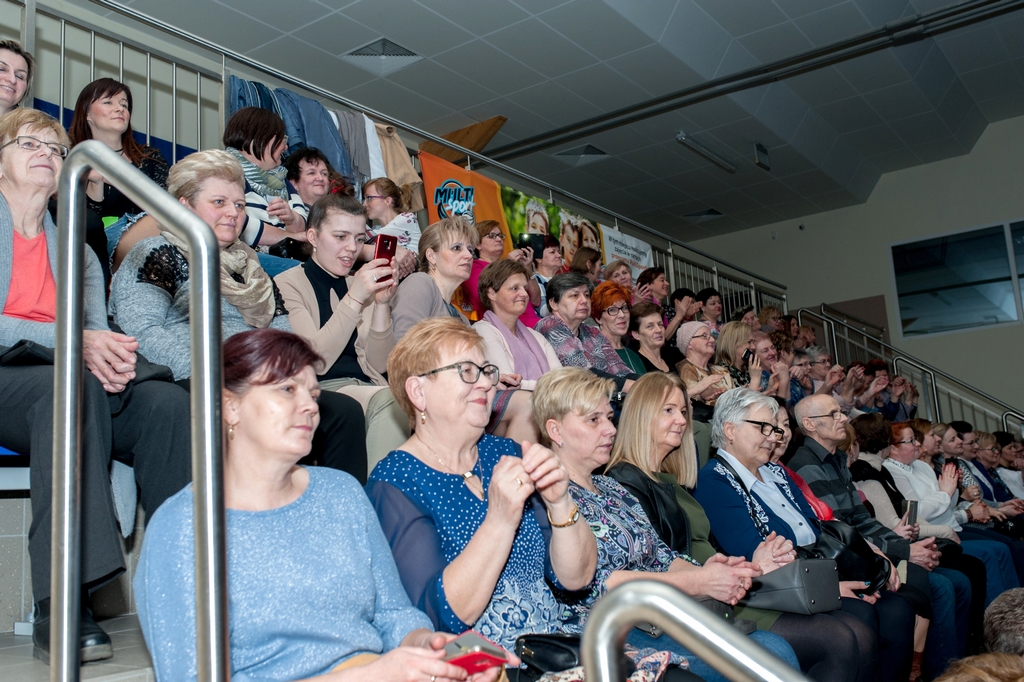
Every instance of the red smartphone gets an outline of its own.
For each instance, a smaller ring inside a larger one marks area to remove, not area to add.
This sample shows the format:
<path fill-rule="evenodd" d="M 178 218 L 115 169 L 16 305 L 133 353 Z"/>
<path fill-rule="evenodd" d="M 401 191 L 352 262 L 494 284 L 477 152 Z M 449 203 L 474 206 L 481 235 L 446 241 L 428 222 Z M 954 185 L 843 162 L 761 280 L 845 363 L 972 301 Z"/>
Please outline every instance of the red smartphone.
<path fill-rule="evenodd" d="M 445 661 L 464 669 L 471 675 L 496 666 L 505 664 L 508 659 L 507 652 L 501 647 L 471 630 L 463 633 L 445 646 Z"/>
<path fill-rule="evenodd" d="M 388 260 L 391 266 L 397 249 L 397 237 L 385 234 L 379 234 L 376 238 L 373 260 L 384 258 Z M 386 275 L 377 281 L 388 281 L 392 279 L 392 275 Z"/>

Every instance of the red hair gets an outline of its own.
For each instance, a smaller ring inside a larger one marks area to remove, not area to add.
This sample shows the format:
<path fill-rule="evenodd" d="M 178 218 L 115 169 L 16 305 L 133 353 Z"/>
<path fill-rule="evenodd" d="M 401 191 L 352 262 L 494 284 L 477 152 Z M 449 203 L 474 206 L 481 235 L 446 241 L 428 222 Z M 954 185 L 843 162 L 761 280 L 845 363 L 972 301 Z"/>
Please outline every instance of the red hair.
<path fill-rule="evenodd" d="M 323 363 L 322 359 L 304 339 L 292 333 L 268 328 L 262 328 L 232 335 L 223 345 L 223 376 L 225 388 L 236 394 L 244 393 L 251 386 L 277 383 L 296 375 L 307 366 L 317 368 Z"/>
<path fill-rule="evenodd" d="M 594 320 L 599 320 L 607 308 L 612 306 L 617 301 L 621 300 L 629 305 L 631 301 L 631 294 L 626 288 L 614 281 L 609 280 L 601 283 L 594 289 L 591 298 L 591 306 L 592 316 Z"/>
<path fill-rule="evenodd" d="M 909 429 L 914 433 L 914 437 L 917 438 L 917 434 L 908 422 L 891 423 L 891 436 L 890 445 L 898 445 L 902 439 L 903 434 L 902 433 L 903 430 Z"/>

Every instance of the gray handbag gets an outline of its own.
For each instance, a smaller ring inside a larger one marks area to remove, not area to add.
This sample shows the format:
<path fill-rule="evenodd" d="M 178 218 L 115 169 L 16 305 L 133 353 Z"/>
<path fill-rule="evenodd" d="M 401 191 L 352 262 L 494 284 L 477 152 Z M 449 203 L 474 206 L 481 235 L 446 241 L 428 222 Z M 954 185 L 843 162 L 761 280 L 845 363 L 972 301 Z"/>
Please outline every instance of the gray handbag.
<path fill-rule="evenodd" d="M 751 588 L 739 603 L 744 606 L 807 615 L 835 610 L 841 607 L 838 569 L 835 561 L 827 559 L 797 559 L 773 571 L 753 579 Z"/>

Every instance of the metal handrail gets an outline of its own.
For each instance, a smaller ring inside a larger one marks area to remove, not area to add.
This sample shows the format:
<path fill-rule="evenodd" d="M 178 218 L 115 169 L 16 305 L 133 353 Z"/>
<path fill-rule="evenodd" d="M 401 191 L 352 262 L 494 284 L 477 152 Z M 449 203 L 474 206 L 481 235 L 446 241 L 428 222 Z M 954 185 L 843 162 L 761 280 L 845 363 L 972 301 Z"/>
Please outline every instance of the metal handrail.
<path fill-rule="evenodd" d="M 572 201 L 585 206 L 714 262 L 775 287 L 786 290 L 786 286 L 738 266 L 721 260 L 674 237 L 595 203 L 491 158 L 370 108 L 301 79 L 282 72 L 267 65 L 216 43 L 183 31 L 165 22 L 111 0 L 90 0 L 90 2 L 204 48 L 284 82 L 300 87 L 319 96 L 354 110 L 465 155 L 468 160 L 477 161 L 560 195 Z"/>
<path fill-rule="evenodd" d="M 819 310 L 824 314 L 836 317 L 842 316 L 848 320 L 852 320 L 865 326 L 878 330 L 880 332 L 879 337 L 880 339 L 886 328 L 883 326 L 881 327 L 873 323 L 835 308 L 824 303 L 822 303 Z M 829 313 L 829 310 L 834 311 L 834 314 Z"/>
<path fill-rule="evenodd" d="M 619 658 L 628 633 L 636 625 L 642 622 L 652 623 L 724 675 L 737 682 L 807 682 L 807 678 L 766 651 L 726 621 L 717 616 L 677 589 L 664 583 L 652 581 L 633 581 L 615 588 L 602 597 L 592 610 L 581 641 L 581 656 L 587 680 L 594 682 L 619 682 L 625 678 Z"/>
<path fill-rule="evenodd" d="M 1013 410 L 1008 410 L 1002 414 L 1002 419 L 1003 431 L 1009 432 L 1009 425 L 1008 418 L 1012 416 L 1018 418 L 1022 422 L 1024 422 L 1024 414 Z"/>
<path fill-rule="evenodd" d="M 831 345 L 828 347 L 835 361 L 838 350 L 835 329 L 835 323 L 824 315 L 808 309 L 798 309 L 796 313 L 797 320 L 799 325 L 803 326 L 803 315 L 814 317 L 821 321 L 823 332 L 830 335 L 826 338 L 831 340 Z"/>
<path fill-rule="evenodd" d="M 221 325 L 219 249 L 211 228 L 145 175 L 98 140 L 79 143 L 65 160 L 58 184 L 58 225 L 57 280 L 58 302 L 56 321 L 51 599 L 51 681 L 71 682 L 79 678 L 80 552 L 80 486 L 81 404 L 83 369 L 83 347 L 86 182 L 91 168 L 157 219 L 162 226 L 187 242 L 191 254 L 189 298 L 191 370 L 191 433 L 195 536 L 197 649 L 199 680 L 222 682 L 230 678 L 228 640 L 221 423 Z"/>
<path fill-rule="evenodd" d="M 940 422 L 944 421 L 942 417 L 941 403 L 939 401 L 937 385 L 934 374 L 930 369 L 922 364 L 904 355 L 897 355 L 892 358 L 894 375 L 900 375 L 899 366 L 901 361 L 914 367 L 921 371 L 923 375 L 927 375 L 929 380 L 931 397 L 933 401 L 934 416 L 936 421 Z"/>

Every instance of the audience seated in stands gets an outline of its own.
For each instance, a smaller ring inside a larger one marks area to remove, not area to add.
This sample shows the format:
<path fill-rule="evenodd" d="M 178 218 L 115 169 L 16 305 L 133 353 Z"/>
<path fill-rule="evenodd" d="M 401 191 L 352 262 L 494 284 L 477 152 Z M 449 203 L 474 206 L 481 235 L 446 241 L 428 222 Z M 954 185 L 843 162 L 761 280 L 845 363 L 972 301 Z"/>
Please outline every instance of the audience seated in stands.
<path fill-rule="evenodd" d="M 0 270 L 6 274 L 0 281 L 0 355 L 6 356 L 0 367 L 0 445 L 30 455 L 30 495 L 32 519 L 28 541 L 34 607 L 34 656 L 49 661 L 50 619 L 54 372 L 52 350 L 56 343 L 57 290 L 55 281 L 58 233 L 47 209 L 70 142 L 60 123 L 39 111 L 19 108 L 0 117 Z M 110 331 L 107 322 L 102 271 L 95 255 L 87 248 L 84 266 L 84 328 L 81 351 L 85 366 L 80 402 L 82 424 L 80 448 L 81 562 L 82 611 L 79 616 L 79 652 L 82 663 L 112 657 L 111 639 L 96 623 L 88 606 L 88 591 L 110 581 L 125 570 L 109 474 L 111 457 L 133 466 L 147 518 L 191 478 L 189 400 L 187 393 L 170 382 L 168 368 L 151 365 L 138 355 L 139 344 L 134 337 Z M 20 70 L 9 50 L 0 54 Z"/>
<path fill-rule="evenodd" d="M 478 282 L 479 297 L 485 309 L 484 317 L 472 326 L 484 340 L 485 356 L 500 368 L 499 385 L 507 389 L 534 390 L 537 380 L 546 373 L 561 366 L 555 351 L 543 336 L 522 321 L 523 311 L 531 308 L 526 286 L 532 279 L 526 268 L 518 262 L 503 258 L 484 268 Z"/>
<path fill-rule="evenodd" d="M 710 422 L 714 405 L 719 395 L 734 387 L 732 377 L 727 368 L 710 363 L 715 354 L 716 340 L 707 324 L 702 321 L 690 321 L 680 326 L 677 335 L 677 346 L 685 353 L 685 359 L 677 368 L 690 397 L 694 419 L 704 422 Z"/>
<path fill-rule="evenodd" d="M 541 293 L 540 303 L 537 307 L 537 314 L 541 317 L 545 317 L 551 313 L 547 303 L 546 289 L 548 281 L 561 271 L 562 265 L 559 241 L 549 235 L 545 235 L 543 253 L 533 253 L 534 278 L 537 282 Z"/>
<path fill-rule="evenodd" d="M 772 331 L 785 331 L 785 326 L 782 320 L 782 311 L 778 307 L 769 305 L 761 308 L 757 315 L 760 325 L 760 330 L 766 334 Z"/>
<path fill-rule="evenodd" d="M 10 40 L 1 40 L 0 45 L 0 77 L 7 87 L 0 89 L 0 116 L 20 106 L 25 98 L 32 83 L 34 71 L 34 60 L 31 54 L 23 49 L 18 41 Z"/>
<path fill-rule="evenodd" d="M 947 672 L 935 680 L 935 682 L 1018 682 L 1024 678 L 1024 662 L 1018 657 L 1000 653 L 985 653 L 963 659 L 954 663 Z"/>
<path fill-rule="evenodd" d="M 733 321 L 724 325 L 716 342 L 715 364 L 726 368 L 732 377 L 734 386 L 760 390 L 761 370 L 760 360 L 754 352 L 754 345 L 752 339 L 752 330 L 746 323 Z"/>
<path fill-rule="evenodd" d="M 626 262 L 622 260 L 614 260 L 604 266 L 603 273 L 603 279 L 606 281 L 612 281 L 622 286 L 632 293 L 633 282 L 631 266 Z"/>
<path fill-rule="evenodd" d="M 367 472 L 389 452 L 407 439 L 410 434 L 405 415 L 395 401 L 384 377 L 389 354 L 395 344 L 390 303 L 397 289 L 393 270 L 386 259 L 377 259 L 365 264 L 355 273 L 351 272 L 365 239 L 365 209 L 354 196 L 331 193 L 313 204 L 307 222 L 307 239 L 313 250 L 311 258 L 301 265 L 278 275 L 275 280 L 287 310 L 291 329 L 310 344 L 324 362 L 316 367 L 322 391 L 339 391 L 358 401 L 364 410 L 366 428 Z"/>
<path fill-rule="evenodd" d="M 561 608 L 551 590 L 578 591 L 590 586 L 597 560 L 596 539 L 568 493 L 568 474 L 552 451 L 537 443 L 513 441 L 485 434 L 500 370 L 486 361 L 481 336 L 454 320 L 441 318 L 421 321 L 395 346 L 389 364 L 389 383 L 415 429 L 414 436 L 375 467 L 366 488 L 392 549 L 402 581 L 414 605 L 425 611 L 437 628 L 459 633 L 470 628 L 509 649 L 520 634 L 559 632 Z M 511 608 L 517 617 L 506 617 Z"/>
<path fill-rule="evenodd" d="M 563 366 L 578 366 L 590 370 L 597 375 L 615 380 L 618 391 L 627 391 L 637 377 L 619 357 L 611 343 L 598 329 L 584 323 L 591 313 L 591 283 L 582 274 L 570 272 L 554 276 L 547 284 L 547 301 L 552 313 L 540 321 L 536 328 L 551 344 Z"/>
<path fill-rule="evenodd" d="M 794 341 L 798 335 L 799 329 L 799 323 L 796 316 L 786 314 L 781 317 L 784 324 L 783 331 L 788 334 Z"/>
<path fill-rule="evenodd" d="M 674 307 L 668 306 L 668 298 L 671 286 L 665 273 L 664 268 L 658 266 L 642 270 L 636 281 L 636 290 L 633 303 L 648 302 L 655 303 L 664 309 L 666 327 L 668 328 L 676 313 Z"/>
<path fill-rule="evenodd" d="M 307 207 L 311 207 L 318 200 L 334 189 L 332 185 L 332 177 L 337 175 L 326 156 L 319 149 L 308 147 L 302 147 L 288 156 L 284 162 L 288 181 L 292 183 L 303 202 Z M 347 194 L 351 194 L 351 187 L 344 185 L 339 185 L 335 190 Z"/>
<path fill-rule="evenodd" d="M 244 171 L 233 155 L 218 149 L 191 154 L 173 166 L 168 179 L 169 193 L 211 227 L 220 250 L 221 319 L 223 340 L 243 331 L 266 327 L 291 331 L 281 292 L 261 266 L 252 249 L 238 239 L 245 221 Z M 169 366 L 177 382 L 187 387 L 191 373 L 189 299 L 190 276 L 188 243 L 166 230 L 159 235 L 142 240 L 134 246 L 113 278 L 109 310 L 122 330 L 138 339 L 139 349 L 149 360 Z M 329 391 L 320 398 L 321 421 L 312 446 L 315 459 L 322 465 L 342 469 L 365 481 L 366 466 L 364 418 L 359 403 L 347 396 Z"/>
<path fill-rule="evenodd" d="M 654 303 L 642 302 L 633 306 L 630 311 L 629 332 L 636 350 L 647 372 L 657 371 L 668 372 L 673 370 L 662 356 L 662 350 L 665 344 L 666 333 L 663 321 L 662 308 Z"/>
<path fill-rule="evenodd" d="M 610 398 L 615 385 L 580 368 L 568 367 L 548 373 L 539 382 L 533 397 L 534 418 L 542 427 L 541 442 L 552 448 L 570 476 L 569 490 L 584 520 L 599 529 L 597 573 L 590 589 L 590 599 L 570 603 L 562 625 L 567 631 L 582 634 L 592 604 L 611 588 L 633 580 L 654 580 L 665 582 L 696 598 L 704 598 L 734 606 L 750 587 L 752 579 L 764 572 L 757 564 L 716 555 L 702 565 L 686 553 L 674 551 L 660 539 L 636 499 L 613 479 L 593 473 L 608 463 L 616 432 Z M 635 627 L 627 636 L 627 642 L 639 648 L 665 649 L 686 658 L 690 670 L 709 682 L 725 682 L 726 677 L 669 637 L 655 637 Z M 791 648 L 778 636 L 756 630 L 752 638 L 777 656 L 795 667 L 797 662 Z M 673 430 L 653 436 L 668 436 L 678 448 L 686 431 L 686 399 L 680 390 L 673 414 Z M 791 543 L 782 540 L 768 544 L 765 554 L 775 554 L 779 565 L 793 560 L 794 554 Z M 638 380 L 638 388 L 655 377 Z"/>
<path fill-rule="evenodd" d="M 632 298 L 629 288 L 613 280 L 608 280 L 596 286 L 591 297 L 592 318 L 598 323 L 601 333 L 609 342 L 624 364 L 636 375 L 643 375 L 646 371 L 644 364 L 639 356 L 631 349 L 624 345 L 628 334 L 631 312 L 629 303 Z"/>
<path fill-rule="evenodd" d="M 416 271 L 417 262 L 416 255 L 422 253 L 419 249 L 421 234 L 419 223 L 415 214 L 405 210 L 410 206 L 411 197 L 409 188 L 401 188 L 387 177 L 369 179 L 362 188 L 363 201 L 368 217 L 371 222 L 367 229 L 370 236 L 375 237 L 380 234 L 388 234 L 396 237 L 398 241 L 395 260 L 399 281 Z M 373 245 L 371 240 L 363 250 L 362 260 L 369 261 L 373 256 Z"/>
<path fill-rule="evenodd" d="M 779 353 L 771 339 L 766 333 L 754 331 L 751 335 L 753 345 L 754 355 L 760 360 L 761 373 L 760 390 L 768 396 L 777 396 L 787 401 L 790 397 L 789 374 L 789 365 L 779 357 Z M 753 370 L 750 377 L 754 378 Z"/>
<path fill-rule="evenodd" d="M 316 367 L 322 360 L 308 344 L 284 330 L 260 329 L 231 336 L 224 346 L 223 426 L 227 436 L 223 467 L 229 602 L 231 675 L 234 679 L 304 679 L 321 676 L 334 680 L 407 680 L 412 673 L 421 678 L 466 679 L 465 671 L 442 660 L 444 645 L 455 637 L 434 632 L 430 620 L 410 603 L 374 511 L 356 480 L 342 472 L 298 465 L 310 452 L 319 416 Z M 186 486 L 156 513 L 146 533 L 134 583 L 140 622 L 158 679 L 197 679 L 197 650 L 192 486 Z M 496 680 L 502 668 L 496 666 L 477 679 Z"/>
<path fill-rule="evenodd" d="M 985 612 L 984 629 L 984 636 L 987 649 L 992 652 L 998 652 L 1024 658 L 1024 620 L 1021 616 L 1024 612 L 1024 588 L 1017 588 L 1004 593 L 989 605 Z"/>
<path fill-rule="evenodd" d="M 717 339 L 719 332 L 724 324 L 723 315 L 723 304 L 720 292 L 712 287 L 707 287 L 696 294 L 696 301 L 700 306 L 699 319 L 707 325 L 713 336 Z"/>
<path fill-rule="evenodd" d="M 700 472 L 695 496 L 706 510 L 714 535 L 728 553 L 751 558 L 755 550 L 771 531 L 799 546 L 814 544 L 819 532 L 815 514 L 793 481 L 782 468 L 768 462 L 780 428 L 775 425 L 779 408 L 776 401 L 755 391 L 740 388 L 723 394 L 716 405 L 713 426 L 713 442 L 720 458 L 711 460 Z M 892 566 L 887 588 L 875 594 L 864 594 L 862 582 L 841 582 L 842 610 L 867 624 L 877 635 L 877 660 L 866 661 L 870 674 L 864 679 L 902 681 L 909 679 L 912 657 L 914 611 L 910 604 L 894 592 L 902 585 L 897 569 Z M 804 476 L 813 489 L 816 480 Z"/>
<path fill-rule="evenodd" d="M 601 280 L 601 271 L 602 265 L 600 252 L 594 248 L 586 247 L 582 247 L 577 250 L 569 267 L 569 271 L 581 273 L 596 286 Z"/>
<path fill-rule="evenodd" d="M 660 539 L 671 549 L 709 567 L 722 558 L 711 537 L 711 525 L 704 510 L 691 494 L 697 479 L 698 459 L 693 440 L 693 423 L 686 411 L 686 394 L 679 378 L 669 374 L 656 374 L 651 378 L 641 379 L 626 401 L 608 472 L 640 505 Z M 754 621 L 759 629 L 781 636 L 794 648 L 802 669 L 815 680 L 852 681 L 872 670 L 877 640 L 871 629 L 848 615 L 838 612 L 809 616 L 743 607 L 736 608 L 736 617 Z M 792 542 L 770 533 L 753 553 L 751 560 L 765 574 L 792 560 Z"/>
<path fill-rule="evenodd" d="M 1024 499 L 1024 482 L 1022 482 L 1022 469 L 1024 469 L 1024 459 L 1020 458 L 1019 445 L 1014 439 L 1012 435 L 1004 431 L 996 431 L 992 433 L 996 441 L 996 445 L 999 449 L 999 457 L 996 472 L 1002 481 L 1016 498 Z"/>
<path fill-rule="evenodd" d="M 497 221 L 485 220 L 476 223 L 479 239 L 477 250 L 477 257 L 473 262 L 473 272 L 462 286 L 462 290 L 472 309 L 471 319 L 475 321 L 482 319 L 486 308 L 483 302 L 483 296 L 479 286 L 480 275 L 487 266 L 500 260 L 504 257 L 521 265 L 532 275 L 533 252 L 529 247 L 511 250 L 507 256 L 503 256 L 505 247 L 505 235 Z M 528 328 L 533 329 L 539 320 L 534 307 L 541 302 L 540 287 L 536 281 L 529 275 L 525 289 L 529 298 L 521 320 Z"/>
<path fill-rule="evenodd" d="M 750 326 L 752 331 L 759 330 L 760 328 L 760 323 L 756 313 L 753 308 L 754 307 L 749 305 L 738 308 L 732 315 L 730 321 L 738 322 L 742 322 Z"/>

